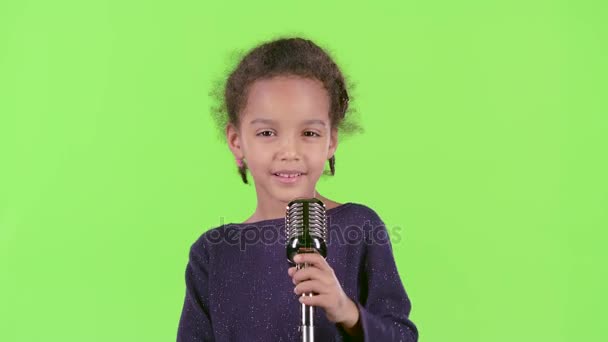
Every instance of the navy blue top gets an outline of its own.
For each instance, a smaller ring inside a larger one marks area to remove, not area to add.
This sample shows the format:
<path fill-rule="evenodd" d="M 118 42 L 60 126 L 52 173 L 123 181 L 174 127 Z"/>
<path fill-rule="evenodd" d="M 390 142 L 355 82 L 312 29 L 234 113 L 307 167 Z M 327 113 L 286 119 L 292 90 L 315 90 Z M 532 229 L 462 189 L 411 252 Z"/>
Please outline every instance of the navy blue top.
<path fill-rule="evenodd" d="M 293 290 L 295 286 L 287 272 L 291 265 L 287 260 L 285 242 L 285 218 L 258 221 L 254 223 L 226 224 L 206 231 L 191 245 L 185 273 L 185 298 L 177 332 L 177 341 L 298 341 L 302 339 L 298 328 L 301 322 L 301 304 Z M 418 341 L 417 327 L 409 319 L 411 304 L 397 270 L 390 241 L 384 223 L 373 209 L 361 204 L 349 202 L 327 210 L 328 225 L 327 262 L 332 268 L 346 295 L 354 301 L 358 307 L 365 341 Z M 314 307 L 315 339 L 319 341 L 347 341 L 351 339 L 340 326 L 328 320 L 322 307 Z"/>

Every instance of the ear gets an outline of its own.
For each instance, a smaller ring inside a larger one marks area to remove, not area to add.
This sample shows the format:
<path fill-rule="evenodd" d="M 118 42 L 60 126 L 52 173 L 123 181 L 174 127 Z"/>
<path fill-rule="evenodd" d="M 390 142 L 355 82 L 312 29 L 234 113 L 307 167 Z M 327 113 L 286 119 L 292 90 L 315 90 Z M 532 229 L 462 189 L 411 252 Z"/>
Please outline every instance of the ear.
<path fill-rule="evenodd" d="M 336 128 L 332 128 L 331 130 L 329 146 L 327 159 L 331 158 L 335 153 L 337 149 L 338 143 L 338 129 Z"/>
<path fill-rule="evenodd" d="M 240 159 L 244 157 L 244 153 L 242 147 L 239 133 L 235 126 L 230 123 L 227 124 L 225 129 L 228 146 L 236 159 Z"/>

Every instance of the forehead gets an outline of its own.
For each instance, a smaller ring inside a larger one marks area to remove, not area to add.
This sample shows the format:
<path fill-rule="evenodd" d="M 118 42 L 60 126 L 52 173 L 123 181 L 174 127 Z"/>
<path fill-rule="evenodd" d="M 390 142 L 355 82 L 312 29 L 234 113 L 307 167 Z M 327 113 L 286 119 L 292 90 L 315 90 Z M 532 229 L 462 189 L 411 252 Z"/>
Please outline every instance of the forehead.
<path fill-rule="evenodd" d="M 293 76 L 278 76 L 268 79 L 256 80 L 249 88 L 247 100 L 242 112 L 243 118 L 247 118 L 248 122 L 256 118 L 262 118 L 271 119 L 275 121 L 292 120 L 329 120 L 329 96 L 322 83 L 318 80 Z"/>

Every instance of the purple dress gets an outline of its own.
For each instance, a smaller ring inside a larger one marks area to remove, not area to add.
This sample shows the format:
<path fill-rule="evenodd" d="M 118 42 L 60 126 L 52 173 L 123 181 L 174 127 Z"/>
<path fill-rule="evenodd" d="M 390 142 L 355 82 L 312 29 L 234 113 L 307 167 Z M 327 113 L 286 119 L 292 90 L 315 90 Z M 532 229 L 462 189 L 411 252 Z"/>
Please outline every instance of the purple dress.
<path fill-rule="evenodd" d="M 185 273 L 186 292 L 177 333 L 177 341 L 301 341 L 299 332 L 301 305 L 293 291 L 295 286 L 287 272 L 290 265 L 286 257 L 284 217 L 245 224 L 226 224 L 206 231 L 191 245 Z M 362 204 L 349 202 L 327 210 L 328 225 L 327 262 L 331 266 L 345 293 L 358 306 L 365 341 L 418 341 L 418 330 L 409 317 L 411 304 L 399 276 L 385 225 L 374 210 Z M 320 307 L 314 307 L 315 340 L 320 341 L 347 341 L 352 340 L 340 326 L 327 320 L 324 310 Z"/>

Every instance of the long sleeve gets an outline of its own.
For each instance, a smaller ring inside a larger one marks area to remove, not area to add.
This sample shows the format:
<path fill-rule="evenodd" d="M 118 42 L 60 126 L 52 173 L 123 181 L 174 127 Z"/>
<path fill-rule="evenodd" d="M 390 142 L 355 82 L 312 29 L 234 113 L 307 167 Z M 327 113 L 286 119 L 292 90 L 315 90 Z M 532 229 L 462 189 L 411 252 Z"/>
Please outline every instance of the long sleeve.
<path fill-rule="evenodd" d="M 191 246 L 189 254 L 189 259 L 185 273 L 186 292 L 177 334 L 177 342 L 206 341 L 213 341 L 214 339 L 211 321 L 209 316 L 208 303 L 208 253 L 202 240 L 200 239 Z"/>
<path fill-rule="evenodd" d="M 364 336 L 364 341 L 395 341 L 414 342 L 418 340 L 418 331 L 414 323 L 408 319 L 411 308 L 411 303 L 407 295 L 398 273 L 392 250 L 391 242 L 383 222 L 378 217 L 365 244 L 365 255 L 363 259 L 363 270 L 361 294 L 361 303 L 355 301 L 359 309 L 360 315 L 360 320 Z"/>

